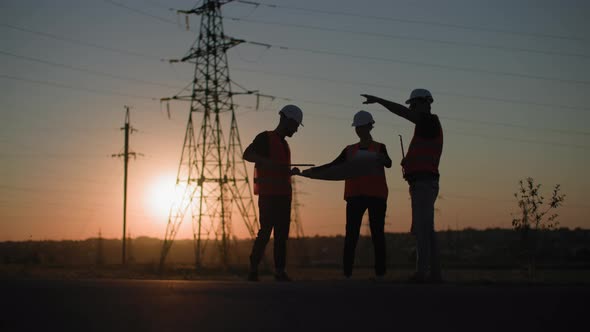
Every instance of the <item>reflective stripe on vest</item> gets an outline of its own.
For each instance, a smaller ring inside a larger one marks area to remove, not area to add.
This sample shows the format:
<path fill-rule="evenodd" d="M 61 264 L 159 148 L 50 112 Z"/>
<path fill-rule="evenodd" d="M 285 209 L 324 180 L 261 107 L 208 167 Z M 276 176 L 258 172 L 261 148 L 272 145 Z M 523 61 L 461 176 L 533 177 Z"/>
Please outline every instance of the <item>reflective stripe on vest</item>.
<path fill-rule="evenodd" d="M 345 186 L 344 197 L 345 199 L 350 197 L 361 196 L 377 197 L 387 199 L 388 195 L 388 189 L 383 166 L 382 165 L 379 173 L 375 175 L 362 176 L 345 180 Z M 359 143 L 347 146 L 347 160 L 352 159 L 359 149 L 360 146 Z M 372 142 L 369 146 L 369 151 L 379 153 L 380 143 Z"/>
<path fill-rule="evenodd" d="M 266 131 L 269 144 L 269 159 L 280 165 L 285 165 L 285 169 L 279 171 L 272 169 L 263 169 L 255 165 L 254 174 L 254 194 L 259 195 L 274 195 L 276 196 L 291 195 L 291 178 L 289 170 L 289 166 L 291 162 L 290 157 L 290 150 L 288 145 L 286 142 L 282 143 L 280 137 L 273 131 Z"/>
<path fill-rule="evenodd" d="M 443 147 L 443 133 L 441 127 L 439 134 L 436 138 L 430 139 L 426 139 L 416 135 L 416 129 L 415 131 L 406 156 L 403 165 L 406 175 L 410 175 L 414 173 L 423 172 L 428 172 L 436 174 L 440 174 L 438 169 Z"/>

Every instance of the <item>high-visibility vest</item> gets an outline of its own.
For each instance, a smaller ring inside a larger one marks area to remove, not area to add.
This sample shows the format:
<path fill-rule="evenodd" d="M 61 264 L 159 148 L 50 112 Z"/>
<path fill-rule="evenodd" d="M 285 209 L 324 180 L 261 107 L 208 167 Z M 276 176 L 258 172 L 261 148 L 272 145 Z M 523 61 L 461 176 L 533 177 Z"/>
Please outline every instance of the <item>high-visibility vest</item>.
<path fill-rule="evenodd" d="M 285 166 L 284 170 L 266 169 L 261 168 L 257 165 L 255 165 L 254 174 L 254 194 L 258 195 L 281 196 L 290 196 L 292 191 L 291 186 L 290 164 L 291 162 L 289 145 L 285 142 L 281 142 L 282 140 L 276 132 L 272 131 L 266 131 L 269 144 L 269 154 L 268 159 L 270 159 L 276 163 Z"/>
<path fill-rule="evenodd" d="M 345 180 L 344 199 L 357 196 L 377 197 L 387 199 L 388 195 L 388 190 L 384 168 L 385 167 L 381 166 L 377 174 L 371 175 L 361 176 Z M 357 143 L 357 144 L 347 146 L 346 150 L 347 156 L 347 160 L 351 160 L 359 150 L 361 144 Z M 368 149 L 370 151 L 379 153 L 380 143 L 376 142 L 371 142 Z"/>
<path fill-rule="evenodd" d="M 438 169 L 443 147 L 443 136 L 442 127 L 440 127 L 438 136 L 432 139 L 428 139 L 418 136 L 415 129 L 414 134 L 409 147 L 408 152 L 404 160 L 403 165 L 406 176 L 421 172 L 429 172 L 435 174 L 440 174 Z"/>

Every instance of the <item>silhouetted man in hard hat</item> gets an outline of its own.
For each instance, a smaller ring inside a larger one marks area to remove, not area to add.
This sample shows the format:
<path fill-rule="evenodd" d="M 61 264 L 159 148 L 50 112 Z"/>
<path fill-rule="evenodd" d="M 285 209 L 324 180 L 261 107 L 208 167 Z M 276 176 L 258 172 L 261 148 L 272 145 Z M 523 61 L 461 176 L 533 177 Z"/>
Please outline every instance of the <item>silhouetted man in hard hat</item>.
<path fill-rule="evenodd" d="M 347 146 L 333 162 L 303 171 L 302 175 L 307 176 L 316 171 L 338 165 L 354 159 L 362 151 L 367 151 L 376 154 L 378 167 L 372 173 L 351 178 L 345 180 L 344 198 L 347 202 L 346 209 L 346 229 L 343 256 L 343 273 L 346 278 L 350 278 L 353 270 L 355 251 L 359 236 L 362 219 L 365 211 L 369 210 L 369 223 L 375 256 L 375 272 L 377 279 L 382 279 L 386 272 L 386 251 L 384 229 L 385 218 L 387 205 L 388 189 L 385 176 L 384 167 L 390 168 L 392 164 L 384 144 L 374 141 L 370 133 L 375 122 L 371 114 L 361 110 L 354 115 L 352 126 L 355 127 L 355 131 L 360 140 L 358 143 Z"/>
<path fill-rule="evenodd" d="M 272 131 L 265 131 L 257 135 L 253 142 L 244 150 L 243 159 L 255 163 L 254 176 L 254 193 L 259 196 L 258 200 L 260 228 L 254 243 L 250 257 L 250 268 L 248 280 L 253 281 L 258 281 L 258 266 L 264 254 L 265 249 L 274 228 L 274 248 L 275 280 L 280 281 L 291 281 L 285 270 L 286 262 L 286 242 L 288 238 L 290 223 L 292 190 L 291 183 L 291 176 L 299 174 L 299 169 L 290 167 L 291 162 L 290 149 L 284 137 L 292 137 L 302 123 L 303 114 L 300 108 L 294 105 L 287 105 L 280 110 L 280 120 L 278 126 Z"/>
<path fill-rule="evenodd" d="M 428 281 L 435 282 L 442 282 L 434 224 L 434 206 L 439 190 L 439 163 L 443 146 L 443 131 L 438 117 L 430 112 L 433 98 L 430 92 L 425 89 L 416 89 L 411 92 L 410 98 L 406 102 L 409 108 L 394 102 L 370 95 L 362 94 L 366 99 L 365 104 L 379 103 L 393 113 L 410 121 L 415 124 L 414 134 L 406 156 L 402 161 L 402 165 L 404 172 L 404 177 L 409 184 L 412 204 L 412 223 L 411 232 L 416 236 L 417 246 L 416 272 L 409 281 L 422 282 Z"/>

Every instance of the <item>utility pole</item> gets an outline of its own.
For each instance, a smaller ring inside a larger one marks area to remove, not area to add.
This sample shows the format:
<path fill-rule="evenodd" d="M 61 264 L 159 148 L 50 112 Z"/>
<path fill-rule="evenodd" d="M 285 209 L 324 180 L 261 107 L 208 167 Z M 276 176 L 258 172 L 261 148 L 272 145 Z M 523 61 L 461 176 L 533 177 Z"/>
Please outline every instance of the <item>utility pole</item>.
<path fill-rule="evenodd" d="M 100 228 L 99 231 L 97 241 L 97 248 L 96 265 L 101 266 L 104 264 L 104 255 L 103 240 Z"/>
<path fill-rule="evenodd" d="M 113 153 L 112 157 L 122 157 L 124 160 L 124 183 L 123 206 L 123 221 L 122 244 L 122 264 L 125 265 L 126 263 L 126 221 L 127 199 L 127 190 L 128 168 L 129 156 L 136 158 L 137 153 L 129 151 L 129 139 L 131 134 L 136 130 L 130 126 L 130 107 L 125 105 L 124 107 L 126 111 L 125 122 L 124 126 L 120 129 L 124 131 L 124 153 L 114 154 Z"/>
<path fill-rule="evenodd" d="M 135 261 L 134 250 L 132 237 L 130 233 L 128 233 L 127 236 L 127 262 L 132 263 L 136 262 Z"/>
<path fill-rule="evenodd" d="M 190 211 L 192 223 L 196 269 L 201 266 L 204 249 L 208 240 L 213 237 L 219 245 L 220 256 L 224 267 L 229 264 L 229 247 L 232 231 L 232 208 L 235 204 L 251 237 L 255 236 L 258 222 L 252 193 L 245 163 L 242 159 L 243 152 L 238 129 L 233 100 L 233 96 L 239 94 L 232 91 L 226 50 L 244 41 L 229 37 L 224 34 L 221 6 L 232 1 L 204 0 L 201 5 L 190 10 L 177 12 L 188 15 L 195 14 L 201 17 L 200 31 L 197 40 L 186 55 L 181 60 L 171 60 L 170 62 L 186 62 L 194 65 L 194 75 L 189 95 L 179 95 L 186 92 L 189 88 L 170 98 L 162 98 L 162 101 L 179 100 L 190 102 L 190 107 L 177 178 L 177 190 L 181 190 L 182 199 L 174 203 L 170 211 L 160 259 L 160 268 L 163 269 L 166 257 L 172 245 L 184 217 Z M 222 116 L 229 117 L 230 129 L 227 145 L 221 125 Z M 194 122 L 196 113 L 202 113 L 202 119 L 199 125 Z M 200 127 L 198 135 L 194 132 L 196 127 Z M 242 94 L 254 94 L 253 90 Z"/>

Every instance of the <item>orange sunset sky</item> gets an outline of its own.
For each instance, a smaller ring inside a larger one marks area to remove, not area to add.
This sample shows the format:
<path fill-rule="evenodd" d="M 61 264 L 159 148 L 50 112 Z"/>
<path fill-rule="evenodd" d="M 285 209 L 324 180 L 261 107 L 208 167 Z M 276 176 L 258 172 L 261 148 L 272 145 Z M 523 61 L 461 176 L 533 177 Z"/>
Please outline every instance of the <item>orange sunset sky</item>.
<path fill-rule="evenodd" d="M 234 97 L 243 149 L 260 131 L 273 129 L 278 121 L 277 111 L 286 104 L 296 104 L 304 110 L 304 126 L 289 140 L 293 162 L 322 164 L 333 160 L 345 146 L 358 140 L 351 125 L 353 113 L 363 108 L 375 116 L 374 139 L 385 144 L 395 165 L 386 171 L 390 191 L 385 231 L 406 233 L 410 226 L 410 200 L 399 164 L 401 153 L 398 135 L 403 135 L 406 150 L 414 127 L 377 105 L 362 105 L 361 92 L 403 103 L 413 88 L 428 88 L 434 95 L 433 113 L 439 114 L 445 133 L 436 229 L 511 227 L 511 214 L 518 211 L 513 195 L 520 179 L 530 176 L 543 185 L 543 193 L 549 198 L 553 186 L 559 183 L 567 196 L 558 221 L 565 227 L 590 228 L 588 195 L 590 160 L 590 109 L 585 98 L 590 94 L 590 44 L 588 40 L 590 4 L 583 1 L 414 1 L 261 1 L 258 7 L 238 1 L 223 6 L 226 35 L 272 46 L 265 47 L 246 42 L 228 51 L 231 78 L 240 85 L 277 98 L 261 100 L 257 111 L 255 96 Z M 83 239 L 96 236 L 100 230 L 105 238 L 122 236 L 123 161 L 110 156 L 123 151 L 124 105 L 131 105 L 131 123 L 138 131 L 131 136 L 131 150 L 143 154 L 129 164 L 128 229 L 131 235 L 163 238 L 188 116 L 188 103 L 170 103 L 170 119 L 160 98 L 172 96 L 192 80 L 193 68 L 188 64 L 171 64 L 160 60 L 184 57 L 198 34 L 199 18 L 192 15 L 188 32 L 183 18 L 170 9 L 192 9 L 199 1 L 173 0 L 53 1 L 11 0 L 0 3 L 0 129 L 0 240 Z M 306 236 L 344 234 L 343 183 L 298 178 L 301 223 Z M 234 209 L 233 234 L 241 239 L 249 236 Z M 191 225 L 187 217 L 176 238 L 192 238 Z M 225 136 L 229 133 L 227 117 L 222 117 Z"/>

